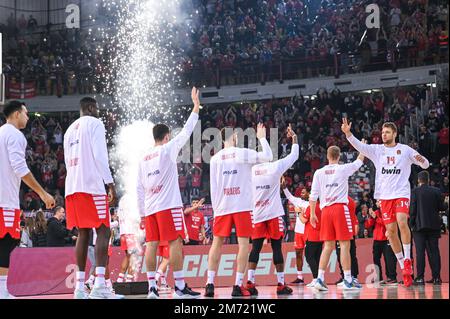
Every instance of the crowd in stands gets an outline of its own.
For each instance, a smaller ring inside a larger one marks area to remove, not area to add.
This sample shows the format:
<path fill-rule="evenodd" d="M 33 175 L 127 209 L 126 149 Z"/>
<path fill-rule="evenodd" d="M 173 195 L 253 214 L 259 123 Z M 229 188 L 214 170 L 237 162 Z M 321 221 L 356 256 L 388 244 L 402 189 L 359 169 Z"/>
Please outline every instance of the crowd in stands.
<path fill-rule="evenodd" d="M 442 0 L 322 0 L 194 0 L 183 2 L 182 11 L 192 15 L 179 28 L 179 34 L 192 34 L 190 41 L 180 38 L 178 58 L 183 70 L 181 85 L 199 84 L 214 85 L 238 84 L 320 76 L 328 76 L 393 68 L 409 67 L 448 61 L 447 3 Z M 37 27 L 37 21 L 31 14 L 28 19 L 23 14 L 16 19 L 12 14 L 5 23 L 0 24 L 0 31 L 6 35 L 4 46 L 6 53 L 4 72 L 10 81 L 35 80 L 38 94 L 49 95 L 84 94 L 102 90 L 102 72 L 109 67 L 96 51 L 101 41 L 85 30 L 52 29 L 49 25 L 43 33 L 33 33 Z M 367 29 L 365 7 L 375 2 L 380 8 L 380 29 Z"/>

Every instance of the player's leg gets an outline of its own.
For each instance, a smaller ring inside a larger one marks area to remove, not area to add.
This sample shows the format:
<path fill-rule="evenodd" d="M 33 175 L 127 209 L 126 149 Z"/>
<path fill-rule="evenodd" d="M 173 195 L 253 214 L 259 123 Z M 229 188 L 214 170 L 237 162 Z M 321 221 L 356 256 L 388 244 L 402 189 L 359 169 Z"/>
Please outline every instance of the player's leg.
<path fill-rule="evenodd" d="M 323 243 L 325 244 L 324 245 L 320 256 L 319 264 L 319 268 L 315 288 L 322 291 L 327 291 L 328 289 L 325 283 L 324 277 L 325 271 L 328 265 L 330 257 L 335 248 L 335 244 L 336 245 L 334 240 L 328 240 Z"/>
<path fill-rule="evenodd" d="M 292 289 L 285 284 L 284 271 L 284 260 L 282 252 L 282 238 L 276 239 L 271 238 L 271 243 L 273 254 L 273 261 L 276 269 L 277 275 L 277 295 L 289 295 L 293 293 Z"/>
<path fill-rule="evenodd" d="M 303 275 L 302 271 L 303 267 L 303 262 L 304 250 L 303 248 L 301 249 L 295 249 L 296 257 L 297 276 L 297 280 L 298 279 L 301 281 L 297 283 L 302 283 L 303 281 Z"/>
<path fill-rule="evenodd" d="M 108 257 L 108 252 L 109 242 L 111 231 L 110 233 L 110 228 L 103 224 L 98 228 L 96 228 L 97 236 L 96 244 L 95 249 L 96 269 L 95 270 L 96 278 L 94 282 L 94 288 L 105 287 L 105 278 L 106 268 Z"/>
<path fill-rule="evenodd" d="M 252 240 L 252 249 L 249 255 L 248 264 L 248 279 L 247 283 L 246 288 L 250 293 L 252 295 L 258 295 L 258 292 L 255 286 L 256 281 L 255 280 L 255 271 L 257 267 L 257 263 L 258 263 L 261 250 L 264 243 L 265 238 L 256 238 Z"/>
<path fill-rule="evenodd" d="M 226 215 L 224 216 L 214 216 L 213 233 L 213 241 L 209 251 L 208 257 L 208 261 L 207 284 L 206 282 L 204 297 L 214 297 L 214 280 L 220 259 L 221 253 L 221 249 L 225 238 L 230 236 L 233 223 L 233 219 L 231 215 Z"/>
<path fill-rule="evenodd" d="M 159 298 L 159 294 L 157 292 L 157 286 L 155 277 L 156 273 L 155 268 L 156 270 L 156 262 L 157 256 L 156 258 L 157 250 L 159 245 L 159 241 L 155 240 L 146 243 L 145 258 L 145 262 L 147 273 L 147 278 L 149 286 L 149 292 L 147 298 L 150 299 L 155 299 Z"/>
<path fill-rule="evenodd" d="M 381 263 L 381 259 L 384 249 L 384 242 L 375 240 L 373 242 L 372 254 L 373 256 L 373 262 L 375 266 L 376 264 L 377 278 L 377 282 L 381 282 L 383 279 L 382 267 Z"/>
<path fill-rule="evenodd" d="M 233 288 L 232 296 L 250 296 L 250 292 L 244 288 L 243 283 L 244 274 L 246 269 L 249 256 L 249 237 L 238 237 L 238 246 L 237 265 L 235 281 Z"/>
<path fill-rule="evenodd" d="M 20 240 L 14 238 L 8 233 L 2 238 L 0 238 L 0 299 L 15 299 L 8 291 L 7 286 L 7 278 L 10 266 L 10 258 L 12 251 L 19 245 Z"/>
<path fill-rule="evenodd" d="M 121 263 L 120 272 L 118 276 L 117 282 L 120 283 L 124 282 L 125 280 L 125 274 L 127 271 L 129 267 L 130 261 L 130 255 L 128 252 L 128 250 L 126 250 L 124 251 L 125 255 Z"/>
<path fill-rule="evenodd" d="M 86 265 L 89 246 L 90 233 L 90 229 L 80 228 L 75 248 L 76 262 L 77 262 L 78 270 L 76 273 L 76 277 L 75 298 L 86 298 L 82 296 L 85 294 L 85 271 Z M 91 285 L 92 288 L 93 281 Z"/>
<path fill-rule="evenodd" d="M 225 237 L 214 235 L 212 244 L 209 251 L 208 256 L 208 265 L 207 280 L 204 297 L 214 297 L 214 280 L 220 259 L 221 254 L 221 250 Z"/>
<path fill-rule="evenodd" d="M 349 287 L 351 286 L 353 281 L 351 271 L 351 266 L 350 245 L 350 241 L 346 240 L 342 240 L 344 241 L 339 241 L 340 247 L 340 257 L 342 265 L 344 276 L 344 287 Z"/>
<path fill-rule="evenodd" d="M 162 259 L 158 267 L 158 269 L 156 273 L 156 277 L 155 277 L 157 284 L 159 280 L 160 282 L 160 286 L 159 284 L 160 290 L 169 290 L 166 288 L 171 288 L 167 286 L 166 277 L 167 272 L 169 263 L 169 259 L 164 257 L 162 257 Z"/>
<path fill-rule="evenodd" d="M 239 212 L 231 215 L 233 220 L 232 222 L 235 226 L 236 230 L 236 235 L 238 239 L 238 248 L 237 265 L 235 285 L 233 287 L 232 296 L 250 296 L 250 292 L 243 286 L 243 281 L 245 270 L 246 270 L 249 256 L 249 240 L 253 233 L 253 227 L 252 220 L 250 212 Z"/>
<path fill-rule="evenodd" d="M 404 256 L 404 270 L 403 268 L 404 285 L 408 287 L 412 284 L 412 277 L 413 273 L 411 257 L 411 232 L 408 223 L 408 214 L 402 212 L 396 214 L 397 223 L 399 227 Z"/>

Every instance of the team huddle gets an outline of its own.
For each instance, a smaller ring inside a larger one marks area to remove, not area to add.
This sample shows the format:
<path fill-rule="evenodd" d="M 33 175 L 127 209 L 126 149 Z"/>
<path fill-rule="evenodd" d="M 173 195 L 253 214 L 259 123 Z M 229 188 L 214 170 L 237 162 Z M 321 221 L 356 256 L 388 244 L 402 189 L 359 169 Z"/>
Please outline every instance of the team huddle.
<path fill-rule="evenodd" d="M 236 278 L 231 293 L 233 297 L 257 296 L 255 273 L 264 241 L 270 239 L 277 280 L 276 292 L 279 296 L 292 294 L 292 289 L 285 283 L 282 244 L 284 233 L 283 208 L 280 190 L 283 189 L 286 196 L 301 214 L 296 227 L 307 227 L 317 240 L 324 242 L 323 248 L 316 253 L 319 261 L 310 287 L 320 291 L 328 291 L 324 276 L 331 254 L 339 241 L 341 262 L 344 274 L 343 289 L 358 290 L 363 288 L 351 275 L 350 242 L 354 235 L 354 222 L 349 211 L 348 180 L 363 164 L 365 158 L 371 160 L 376 167 L 375 198 L 381 201 L 381 211 L 388 239 L 402 270 L 404 286 L 412 285 L 411 235 L 408 225 L 410 190 L 409 178 L 412 164 L 428 169 L 429 161 L 408 146 L 396 142 L 397 129 L 394 123 L 384 123 L 382 131 L 383 145 L 369 145 L 353 136 L 350 123 L 344 118 L 342 124 L 342 130 L 348 141 L 360 154 L 353 163 L 340 164 L 340 150 L 336 145 L 327 149 L 328 164 L 315 172 L 308 201 L 292 196 L 284 186 L 283 175 L 299 158 L 299 147 L 294 130 L 289 126 L 285 134 L 293 142 L 290 155 L 273 162 L 273 155 L 266 137 L 266 129 L 261 123 L 257 127 L 257 137 L 261 145 L 261 151 L 237 147 L 237 136 L 231 128 L 222 129 L 223 148 L 210 159 L 210 181 L 211 199 L 214 217 L 213 240 L 208 257 L 207 279 L 204 297 L 214 297 L 215 274 L 218 269 L 222 245 L 234 226 L 238 242 Z M 108 162 L 105 127 L 98 117 L 97 102 L 91 98 L 83 98 L 80 107 L 80 118 L 70 125 L 64 137 L 64 153 L 67 170 L 66 194 L 67 228 L 78 227 L 79 235 L 75 248 L 78 267 L 74 299 L 111 299 L 117 296 L 105 285 L 105 269 L 107 265 L 110 230 L 109 206 L 114 206 L 117 195 Z M 173 298 L 198 298 L 201 294 L 191 289 L 184 281 L 182 243 L 186 231 L 182 199 L 178 182 L 177 157 L 184 144 L 188 141 L 199 119 L 200 106 L 199 91 L 193 87 L 191 96 L 194 107 L 182 131 L 172 138 L 168 125 L 158 124 L 153 127 L 154 146 L 140 161 L 136 183 L 137 203 L 146 237 L 145 263 L 149 285 L 148 298 L 160 298 L 157 282 L 160 272 L 156 272 L 158 249 L 160 242 L 168 243 L 168 260 L 174 279 Z M 41 197 L 48 209 L 55 205 L 54 199 L 36 182 L 26 165 L 25 158 L 26 140 L 19 130 L 25 127 L 28 119 L 26 107 L 18 101 L 11 101 L 3 109 L 8 123 L 0 128 L 0 169 L 2 180 L 0 187 L 0 298 L 10 298 L 6 285 L 10 257 L 19 237 L 19 188 L 22 180 Z M 84 286 L 86 262 L 89 242 L 89 231 L 94 228 L 97 235 L 95 250 L 96 265 L 94 286 L 88 294 Z M 245 270 L 249 278 L 244 285 Z"/>

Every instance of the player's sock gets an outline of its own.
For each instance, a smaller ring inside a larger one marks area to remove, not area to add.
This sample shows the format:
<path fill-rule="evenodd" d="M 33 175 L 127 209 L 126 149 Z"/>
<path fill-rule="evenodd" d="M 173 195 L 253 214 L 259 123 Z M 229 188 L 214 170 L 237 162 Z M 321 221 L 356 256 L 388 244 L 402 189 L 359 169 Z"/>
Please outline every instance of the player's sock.
<path fill-rule="evenodd" d="M 398 261 L 400 265 L 400 268 L 403 269 L 404 269 L 404 257 L 403 252 L 400 252 L 395 254 Z"/>
<path fill-rule="evenodd" d="M 148 280 L 149 288 L 154 287 L 156 287 L 156 283 L 155 276 L 156 272 L 152 271 L 154 272 L 147 272 L 147 276 Z"/>
<path fill-rule="evenodd" d="M 297 278 L 303 280 L 303 275 L 302 271 L 297 271 Z"/>
<path fill-rule="evenodd" d="M 123 273 L 119 273 L 118 277 L 117 282 L 120 283 L 124 282 L 125 276 L 125 274 Z"/>
<path fill-rule="evenodd" d="M 7 292 L 7 276 L 0 276 L 0 294 L 6 294 Z"/>
<path fill-rule="evenodd" d="M 410 253 L 411 251 L 411 244 L 403 244 L 403 248 L 404 256 L 405 259 L 411 259 Z"/>
<path fill-rule="evenodd" d="M 106 285 L 105 280 L 105 267 L 96 267 L 95 271 L 96 275 L 94 283 L 94 288 L 98 288 L 103 287 Z"/>
<path fill-rule="evenodd" d="M 160 277 L 160 281 L 161 285 L 167 285 L 167 283 L 165 275 L 163 275 Z"/>
<path fill-rule="evenodd" d="M 253 269 L 248 269 L 248 281 L 252 281 L 250 282 L 255 283 L 255 270 Z"/>
<path fill-rule="evenodd" d="M 155 275 L 155 280 L 157 283 L 162 275 L 163 275 L 161 271 L 159 270 L 158 270 Z"/>
<path fill-rule="evenodd" d="M 244 273 L 236 272 L 236 274 L 235 285 L 240 286 L 242 286 L 243 283 Z"/>
<path fill-rule="evenodd" d="M 76 274 L 76 289 L 80 289 L 80 290 L 84 289 L 85 277 L 85 272 L 83 271 L 77 271 Z"/>
<path fill-rule="evenodd" d="M 207 284 L 214 284 L 215 271 L 209 271 L 208 269 L 207 275 L 208 279 L 207 280 Z"/>
<path fill-rule="evenodd" d="M 128 283 L 133 281 L 134 277 L 133 275 L 127 274 L 126 281 Z"/>
<path fill-rule="evenodd" d="M 277 279 L 278 283 L 280 283 L 284 285 L 285 281 L 284 272 L 277 272 Z"/>
<path fill-rule="evenodd" d="M 349 270 L 345 271 L 344 269 L 344 279 L 349 283 L 353 282 L 352 281 L 351 271 Z"/>
<path fill-rule="evenodd" d="M 318 272 L 318 277 L 316 277 L 322 281 L 324 281 L 324 276 L 325 270 L 319 269 Z"/>
<path fill-rule="evenodd" d="M 181 269 L 181 271 L 177 271 L 173 272 L 174 275 L 175 285 L 179 290 L 183 290 L 185 287 L 184 273 Z"/>

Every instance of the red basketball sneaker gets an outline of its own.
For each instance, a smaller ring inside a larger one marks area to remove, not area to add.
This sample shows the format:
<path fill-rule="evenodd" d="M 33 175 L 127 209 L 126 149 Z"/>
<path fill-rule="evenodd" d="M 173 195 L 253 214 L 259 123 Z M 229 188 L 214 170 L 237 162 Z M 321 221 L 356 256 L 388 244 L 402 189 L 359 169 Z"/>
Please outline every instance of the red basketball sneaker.
<path fill-rule="evenodd" d="M 404 269 L 402 270 L 403 276 L 404 286 L 407 287 L 411 286 L 412 284 L 412 275 L 413 273 L 411 261 L 410 259 L 405 259 L 404 262 Z"/>
<path fill-rule="evenodd" d="M 245 288 L 249 291 L 252 296 L 254 296 L 258 295 L 258 290 L 256 289 L 256 285 L 250 281 L 248 281 Z"/>
<path fill-rule="evenodd" d="M 292 294 L 293 290 L 285 284 L 278 283 L 277 288 L 277 295 L 288 295 Z"/>
<path fill-rule="evenodd" d="M 233 287 L 232 294 L 233 297 L 247 297 L 251 296 L 250 292 L 243 286 L 234 285 Z"/>

